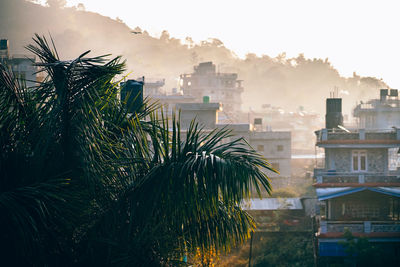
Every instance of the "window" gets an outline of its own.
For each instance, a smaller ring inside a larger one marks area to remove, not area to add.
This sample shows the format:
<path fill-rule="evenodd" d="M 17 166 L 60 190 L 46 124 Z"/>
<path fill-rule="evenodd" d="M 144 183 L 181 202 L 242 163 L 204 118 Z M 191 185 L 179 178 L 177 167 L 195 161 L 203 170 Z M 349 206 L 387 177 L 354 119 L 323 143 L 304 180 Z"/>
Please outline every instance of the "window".
<path fill-rule="evenodd" d="M 357 172 L 363 172 L 367 171 L 367 152 L 364 150 L 356 150 L 352 152 L 352 171 Z"/>
<path fill-rule="evenodd" d="M 283 147 L 284 149 L 283 145 L 277 145 L 277 151 L 283 151 Z"/>
<path fill-rule="evenodd" d="M 271 167 L 276 170 L 279 171 L 279 163 L 271 163 Z"/>
<path fill-rule="evenodd" d="M 257 145 L 257 151 L 263 152 L 264 150 L 264 145 Z"/>
<path fill-rule="evenodd" d="M 342 216 L 344 216 L 350 219 L 376 219 L 374 220 L 381 218 L 381 210 L 379 205 L 375 203 L 367 203 L 352 202 L 348 203 L 342 203 Z"/>
<path fill-rule="evenodd" d="M 394 171 L 397 170 L 398 167 L 400 167 L 400 159 L 399 148 L 389 148 L 388 151 L 388 170 Z"/>

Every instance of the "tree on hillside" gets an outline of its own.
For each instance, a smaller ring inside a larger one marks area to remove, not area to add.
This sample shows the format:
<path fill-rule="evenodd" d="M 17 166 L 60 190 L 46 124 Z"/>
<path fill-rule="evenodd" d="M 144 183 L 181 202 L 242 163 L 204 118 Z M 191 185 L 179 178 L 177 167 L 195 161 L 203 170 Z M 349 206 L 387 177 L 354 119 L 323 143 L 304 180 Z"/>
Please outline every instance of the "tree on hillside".
<path fill-rule="evenodd" d="M 0 65 L 0 214 L 1 259 L 3 263 L 28 266 L 115 265 L 147 266 L 176 265 L 181 264 L 184 256 L 213 250 L 219 252 L 243 242 L 254 228 L 254 221 L 239 205 L 253 187 L 258 191 L 260 186 L 270 191 L 269 181 L 262 168 L 270 169 L 270 165 L 241 139 L 226 143 L 220 142 L 231 135 L 225 129 L 205 133 L 194 121 L 183 137 L 178 119 L 174 117 L 169 124 L 167 118 L 157 117 L 154 106 L 145 106 L 130 117 L 123 104 L 118 101 L 118 82 L 113 79 L 125 69 L 119 57 L 107 61 L 105 56 L 88 58 L 89 50 L 73 60 L 61 61 L 54 45 L 50 45 L 45 38 L 35 35 L 34 44 L 27 47 L 41 60 L 37 65 L 48 77 L 35 88 L 26 88 L 6 66 Z"/>
<path fill-rule="evenodd" d="M 65 0 L 46 0 L 46 4 L 51 8 L 62 8 L 66 6 L 67 1 Z"/>

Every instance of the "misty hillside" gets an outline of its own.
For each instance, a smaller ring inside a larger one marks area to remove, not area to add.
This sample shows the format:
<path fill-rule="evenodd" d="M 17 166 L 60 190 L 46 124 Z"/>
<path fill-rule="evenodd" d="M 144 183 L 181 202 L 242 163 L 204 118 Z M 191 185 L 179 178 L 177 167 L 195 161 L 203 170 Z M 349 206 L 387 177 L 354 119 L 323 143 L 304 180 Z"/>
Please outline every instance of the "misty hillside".
<path fill-rule="evenodd" d="M 238 72 L 240 79 L 244 80 L 245 90 L 243 96 L 244 106 L 247 110 L 250 105 L 254 110 L 267 103 L 293 111 L 302 106 L 307 110 L 318 111 L 322 116 L 324 112 L 324 100 L 336 85 L 344 94 L 340 95 L 344 98 L 344 112 L 348 113 L 358 100 L 364 100 L 378 96 L 377 88 L 388 87 L 385 83 L 373 77 L 360 77 L 355 74 L 349 78 L 341 77 L 336 69 L 332 67 L 328 59 L 308 59 L 301 55 L 295 58 L 286 58 L 284 53 L 274 59 L 266 55 L 259 57 L 251 53 L 244 59 L 240 59 L 218 39 L 212 39 L 196 44 L 189 38 L 183 42 L 170 36 L 166 30 L 159 38 L 152 37 L 145 31 L 141 34 L 132 34 L 130 28 L 122 22 L 94 13 L 72 8 L 45 7 L 23 0 L 0 0 L 0 38 L 6 38 L 10 40 L 11 51 L 15 53 L 24 53 L 23 47 L 31 42 L 32 36 L 36 33 L 47 35 L 51 33 L 62 58 L 72 58 L 87 50 L 92 50 L 92 55 L 108 54 L 121 55 L 127 60 L 128 71 L 132 72 L 131 77 L 144 76 L 154 78 L 167 78 L 167 88 L 176 87 L 176 78 L 182 73 L 192 72 L 192 66 L 203 61 L 213 61 L 221 72 Z"/>

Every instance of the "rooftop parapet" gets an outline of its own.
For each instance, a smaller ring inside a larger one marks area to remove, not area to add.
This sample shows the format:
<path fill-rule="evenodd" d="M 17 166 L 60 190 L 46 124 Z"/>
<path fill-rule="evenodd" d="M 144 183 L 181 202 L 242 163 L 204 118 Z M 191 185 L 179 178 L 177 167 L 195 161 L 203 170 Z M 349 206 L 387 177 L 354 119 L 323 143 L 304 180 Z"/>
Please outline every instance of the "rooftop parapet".
<path fill-rule="evenodd" d="M 341 145 L 341 147 L 349 147 L 366 145 L 370 145 L 388 147 L 396 147 L 400 146 L 400 129 L 395 128 L 393 129 L 372 130 L 366 129 L 358 129 L 350 131 L 349 130 L 333 129 L 323 129 L 315 132 L 317 138 L 316 145 L 320 147 L 331 147 L 335 145 Z"/>
<path fill-rule="evenodd" d="M 382 185 L 389 186 L 400 186 L 400 170 L 398 169 L 393 171 L 379 172 L 338 172 L 334 170 L 323 169 L 321 168 L 315 168 L 314 171 L 314 176 L 316 180 L 315 187 L 326 187 L 347 186 L 351 187 L 368 186 L 377 186 Z"/>
<path fill-rule="evenodd" d="M 387 236 L 392 237 L 396 237 L 400 236 L 400 223 L 393 221 L 394 222 L 386 221 L 346 221 L 321 221 L 318 236 L 321 237 L 342 237 L 346 229 L 347 229 L 351 232 L 356 236 L 379 237 L 385 237 Z"/>
<path fill-rule="evenodd" d="M 176 105 L 177 109 L 179 109 L 183 111 L 192 111 L 213 110 L 217 111 L 222 110 L 222 107 L 220 103 L 180 103 Z"/>
<path fill-rule="evenodd" d="M 278 140 L 287 139 L 291 139 L 291 132 L 289 131 L 263 131 L 259 132 L 253 131 L 251 133 L 251 137 L 254 141 L 255 139 L 264 140 L 269 140 L 274 139 Z"/>

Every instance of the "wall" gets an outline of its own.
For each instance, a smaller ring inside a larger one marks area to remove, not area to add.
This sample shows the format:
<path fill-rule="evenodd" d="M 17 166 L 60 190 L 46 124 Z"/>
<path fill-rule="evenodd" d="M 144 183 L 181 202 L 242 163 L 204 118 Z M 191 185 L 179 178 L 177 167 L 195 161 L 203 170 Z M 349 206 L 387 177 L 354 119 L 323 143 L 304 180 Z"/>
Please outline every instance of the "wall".
<path fill-rule="evenodd" d="M 270 171 L 266 171 L 267 174 L 272 177 L 291 177 L 291 132 L 266 132 L 252 132 L 249 137 L 249 141 L 250 145 L 266 158 L 273 167 L 277 168 L 280 173 L 279 175 Z M 260 150 L 261 146 L 262 146 L 264 150 Z M 276 165 L 278 163 L 279 167 Z"/>
<path fill-rule="evenodd" d="M 338 148 L 325 148 L 325 170 L 336 170 L 336 172 L 351 172 L 352 168 L 351 164 L 352 162 L 352 150 L 364 150 L 362 149 Z M 366 149 L 367 154 L 368 172 L 378 172 L 380 173 L 388 171 L 388 149 L 384 148 L 370 148 Z"/>
<path fill-rule="evenodd" d="M 217 112 L 220 107 L 220 103 L 180 103 L 176 105 L 176 109 L 181 111 L 181 126 L 182 130 L 188 129 L 192 120 L 196 118 L 197 122 L 206 129 L 213 129 L 216 127 L 217 119 Z"/>

